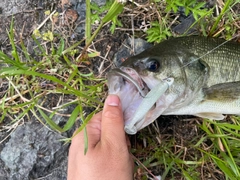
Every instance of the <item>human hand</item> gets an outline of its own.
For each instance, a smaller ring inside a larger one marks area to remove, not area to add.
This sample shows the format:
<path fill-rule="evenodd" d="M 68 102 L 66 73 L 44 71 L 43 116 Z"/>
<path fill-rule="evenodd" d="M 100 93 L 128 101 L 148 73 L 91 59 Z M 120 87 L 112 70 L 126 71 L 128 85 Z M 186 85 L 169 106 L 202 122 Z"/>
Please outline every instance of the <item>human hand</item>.
<path fill-rule="evenodd" d="M 71 146 L 70 145 L 68 164 L 68 180 L 82 180 L 80 179 L 89 180 L 118 180 L 133 180 L 133 161 L 128 149 L 127 141 L 126 136 L 124 130 L 124 123 L 120 100 L 117 95 L 109 95 L 107 98 L 102 112 L 99 113 L 92 117 L 92 118 L 86 126 L 88 138 L 88 150 L 85 156 L 84 153 L 84 133 L 83 131 L 78 134 L 73 138 Z"/>

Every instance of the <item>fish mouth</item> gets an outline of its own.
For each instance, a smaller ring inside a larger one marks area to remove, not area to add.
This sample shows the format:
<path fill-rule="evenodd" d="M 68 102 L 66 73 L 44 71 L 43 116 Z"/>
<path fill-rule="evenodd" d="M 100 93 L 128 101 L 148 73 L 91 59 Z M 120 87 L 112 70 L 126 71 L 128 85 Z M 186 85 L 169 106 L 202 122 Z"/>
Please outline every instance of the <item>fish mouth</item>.
<path fill-rule="evenodd" d="M 119 77 L 119 82 L 117 83 L 121 83 L 122 82 L 124 84 L 128 83 L 132 83 L 132 85 L 134 85 L 136 89 L 142 97 L 145 97 L 146 95 L 149 91 L 149 89 L 147 85 L 142 79 L 139 75 L 135 70 L 131 68 L 121 67 L 119 70 L 118 68 L 111 70 L 108 74 L 108 80 L 109 84 L 108 84 L 110 88 L 109 87 L 110 92 L 113 90 L 110 85 L 111 82 L 112 84 L 112 77 L 117 76 Z M 114 89 L 115 92 L 116 90 L 116 88 L 121 88 L 121 84 L 117 84 L 116 82 Z"/>
<path fill-rule="evenodd" d="M 121 67 L 118 69 L 114 69 L 109 72 L 107 76 L 109 90 L 109 94 L 113 94 L 118 95 L 121 101 L 123 114 L 125 122 L 125 128 L 124 126 L 125 131 L 129 134 L 135 134 L 139 130 L 143 128 L 152 122 L 160 115 L 161 111 L 158 110 L 160 105 L 165 104 L 159 98 L 164 94 L 168 87 L 168 84 L 163 82 L 156 86 L 158 89 L 155 88 L 155 91 L 160 89 L 160 94 L 153 92 L 154 88 L 149 88 L 147 84 L 141 76 L 133 69 L 129 67 Z M 155 94 L 159 94 L 156 97 Z M 162 93 L 161 91 L 162 88 Z"/>

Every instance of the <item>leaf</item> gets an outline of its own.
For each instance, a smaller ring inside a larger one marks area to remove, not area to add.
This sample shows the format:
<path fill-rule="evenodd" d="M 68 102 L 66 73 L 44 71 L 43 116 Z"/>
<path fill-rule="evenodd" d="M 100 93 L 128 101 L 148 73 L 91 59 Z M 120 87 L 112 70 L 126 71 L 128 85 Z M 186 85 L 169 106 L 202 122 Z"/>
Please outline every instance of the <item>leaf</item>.
<path fill-rule="evenodd" d="M 81 105 L 78 105 L 73 111 L 71 114 L 71 115 L 66 124 L 64 125 L 63 130 L 64 131 L 66 131 L 70 129 L 74 124 L 79 114 L 80 110 L 79 106 Z"/>
<path fill-rule="evenodd" d="M 53 41 L 53 37 L 54 37 L 52 32 L 48 30 L 48 32 L 44 33 L 42 38 L 44 39 L 42 40 L 51 41 L 52 42 Z"/>
<path fill-rule="evenodd" d="M 213 158 L 214 161 L 223 172 L 229 177 L 230 177 L 231 180 L 238 180 L 233 176 L 233 172 L 228 168 L 230 167 L 228 167 L 226 162 L 219 160 L 221 159 Z"/>
<path fill-rule="evenodd" d="M 87 130 L 85 126 L 84 131 L 84 155 L 86 155 L 88 148 L 88 139 Z"/>
<path fill-rule="evenodd" d="M 48 10 L 43 13 L 46 15 L 50 15 L 51 14 L 50 10 Z"/>
<path fill-rule="evenodd" d="M 57 51 L 57 55 L 61 56 L 64 50 L 65 46 L 65 44 L 63 38 L 61 38 L 60 41 L 60 45 Z"/>
<path fill-rule="evenodd" d="M 40 36 L 41 38 L 41 34 L 39 30 L 37 29 L 36 28 L 33 32 L 33 35 L 39 38 Z"/>
<path fill-rule="evenodd" d="M 37 76 L 45 79 L 50 80 L 63 86 L 67 89 L 69 90 L 67 91 L 64 89 L 60 90 L 63 92 L 65 91 L 65 92 L 69 94 L 69 93 L 74 92 L 75 95 L 85 98 L 94 102 L 96 102 L 101 104 L 101 102 L 96 99 L 93 98 L 87 95 L 86 94 L 75 89 L 68 84 L 60 80 L 54 76 L 47 75 L 42 73 L 34 72 L 36 71 L 26 70 L 19 70 L 15 68 L 15 70 L 7 71 L 2 72 L 0 69 L 0 75 L 6 76 L 7 75 L 24 75 L 22 74 L 33 76 Z"/>
<path fill-rule="evenodd" d="M 59 132 L 64 132 L 64 130 L 60 127 L 51 119 L 39 108 L 37 106 L 37 108 L 41 115 L 45 120 L 50 127 L 55 130 Z"/>
<path fill-rule="evenodd" d="M 119 0 L 115 0 L 111 7 L 110 8 L 108 12 L 102 20 L 103 23 L 107 23 L 108 22 L 111 20 L 120 13 L 123 9 L 124 5 L 120 2 L 117 1 Z"/>

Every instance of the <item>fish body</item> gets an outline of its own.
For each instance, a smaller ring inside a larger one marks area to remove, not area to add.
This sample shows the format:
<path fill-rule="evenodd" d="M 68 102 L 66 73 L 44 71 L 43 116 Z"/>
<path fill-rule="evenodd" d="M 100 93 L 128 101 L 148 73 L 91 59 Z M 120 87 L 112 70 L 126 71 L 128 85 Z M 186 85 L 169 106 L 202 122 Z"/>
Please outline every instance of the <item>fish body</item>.
<path fill-rule="evenodd" d="M 168 78 L 173 78 L 174 82 L 160 98 L 156 102 L 145 115 L 140 118 L 136 124 L 137 131 L 151 123 L 160 115 L 194 115 L 200 117 L 219 120 L 224 118 L 223 114 L 235 114 L 240 115 L 240 44 L 234 42 L 216 38 L 209 38 L 194 36 L 186 37 L 172 38 L 152 47 L 137 55 L 129 58 L 124 62 L 119 69 L 133 79 L 135 86 L 131 81 L 127 80 L 120 75 L 108 75 L 109 93 L 116 94 L 120 97 L 122 103 L 124 116 L 126 125 L 130 122 L 139 110 L 138 108 L 145 97 L 141 94 L 146 94 L 158 84 Z M 144 93 L 140 94 L 138 89 L 142 89 Z"/>

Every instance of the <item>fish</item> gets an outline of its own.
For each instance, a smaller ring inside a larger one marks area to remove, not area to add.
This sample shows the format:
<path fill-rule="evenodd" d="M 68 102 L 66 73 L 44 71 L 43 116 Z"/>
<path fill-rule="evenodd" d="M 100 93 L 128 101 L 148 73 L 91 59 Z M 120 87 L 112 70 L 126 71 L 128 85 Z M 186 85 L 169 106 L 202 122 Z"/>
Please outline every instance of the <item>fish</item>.
<path fill-rule="evenodd" d="M 109 93 L 118 95 L 121 101 L 125 125 L 125 131 L 129 134 L 133 134 L 147 126 L 162 115 L 193 115 L 198 117 L 216 120 L 223 120 L 227 114 L 236 115 L 240 115 L 240 43 L 233 41 L 227 41 L 223 39 L 197 36 L 189 36 L 187 37 L 181 37 L 171 38 L 160 43 L 148 49 L 137 55 L 130 57 L 122 63 L 120 67 L 113 69 L 108 73 L 107 78 Z"/>

